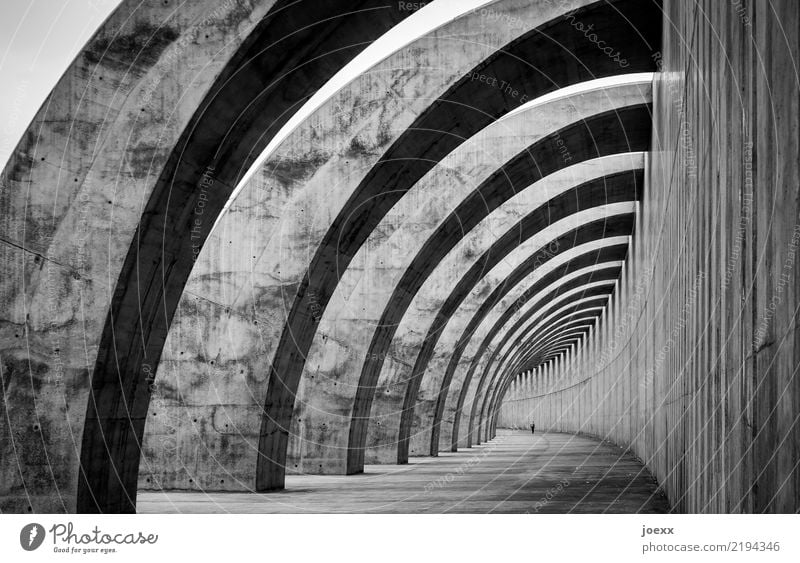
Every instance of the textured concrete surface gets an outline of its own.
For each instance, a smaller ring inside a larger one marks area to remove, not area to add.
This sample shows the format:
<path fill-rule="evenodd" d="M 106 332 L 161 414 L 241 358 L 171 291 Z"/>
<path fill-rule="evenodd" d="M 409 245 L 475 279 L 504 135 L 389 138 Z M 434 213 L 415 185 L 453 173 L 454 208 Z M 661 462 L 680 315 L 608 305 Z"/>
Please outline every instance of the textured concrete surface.
<path fill-rule="evenodd" d="M 123 1 L 63 75 L 16 148 L 2 176 L 0 237 L 3 263 L 1 336 L 5 400 L 0 425 L 3 463 L 0 507 L 14 511 L 133 510 L 139 462 L 139 447 L 148 413 L 151 388 L 172 315 L 198 251 L 239 177 L 297 107 L 373 39 L 411 13 L 371 0 L 317 4 L 284 1 L 190 2 L 177 11 L 171 1 Z M 227 135 L 235 122 L 237 135 Z"/>
<path fill-rule="evenodd" d="M 427 459 L 418 458 L 408 465 L 367 465 L 362 476 L 287 476 L 285 491 L 270 494 L 172 491 L 140 493 L 138 508 L 140 513 L 496 513 L 661 513 L 669 512 L 669 505 L 652 478 L 639 461 L 613 445 L 570 434 L 510 432 L 501 432 L 494 440 L 478 447 Z"/>
<path fill-rule="evenodd" d="M 800 116 L 796 62 L 800 53 L 800 4 L 789 1 L 772 2 L 768 11 L 759 3 L 744 4 L 742 13 L 721 2 L 703 1 L 692 3 L 670 0 L 664 6 L 675 33 L 667 33 L 654 90 L 654 149 L 648 174 L 648 186 L 630 257 L 608 313 L 585 345 L 570 360 L 520 379 L 514 372 L 501 412 L 499 425 L 522 425 L 535 418 L 538 428 L 588 432 L 630 447 L 651 468 L 677 510 L 688 512 L 797 512 L 800 487 L 798 460 L 800 397 L 800 342 L 797 331 L 800 157 Z"/>

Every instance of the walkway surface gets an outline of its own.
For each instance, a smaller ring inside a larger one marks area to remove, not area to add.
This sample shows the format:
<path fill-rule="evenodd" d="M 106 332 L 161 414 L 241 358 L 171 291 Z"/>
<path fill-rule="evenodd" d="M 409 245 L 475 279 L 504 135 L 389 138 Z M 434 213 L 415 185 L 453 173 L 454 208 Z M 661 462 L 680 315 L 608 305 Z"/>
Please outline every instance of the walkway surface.
<path fill-rule="evenodd" d="M 272 493 L 212 493 L 175 491 L 163 492 L 141 491 L 138 496 L 139 513 L 374 513 L 663 513 L 669 511 L 669 505 L 650 474 L 638 460 L 614 445 L 586 437 L 560 433 L 530 433 L 500 430 L 497 437 L 488 443 L 454 453 L 445 453 L 436 458 L 413 458 L 408 465 L 367 465 L 364 474 L 348 476 L 286 476 L 286 490 Z"/>

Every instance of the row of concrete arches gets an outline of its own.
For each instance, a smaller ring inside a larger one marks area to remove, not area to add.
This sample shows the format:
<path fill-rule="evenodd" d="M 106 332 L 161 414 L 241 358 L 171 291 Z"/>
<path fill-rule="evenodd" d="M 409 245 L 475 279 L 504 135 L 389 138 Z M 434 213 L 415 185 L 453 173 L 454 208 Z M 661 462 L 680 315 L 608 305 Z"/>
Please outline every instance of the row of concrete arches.
<path fill-rule="evenodd" d="M 489 5 L 501 18 L 471 12 L 407 45 L 338 92 L 286 138 L 229 203 L 229 198 L 263 148 L 309 96 L 376 37 L 410 14 L 396 7 L 366 0 L 357 3 L 329 2 L 309 10 L 306 2 L 196 3 L 178 13 L 169 1 L 150 6 L 124 1 L 66 73 L 29 129 L 4 173 L 4 248 L 16 283 L 7 286 L 9 318 L 3 322 L 6 441 L 5 509 L 125 512 L 134 510 L 137 487 L 267 490 L 283 488 L 286 472 L 358 473 L 366 463 L 405 463 L 411 455 L 431 455 L 491 439 L 499 406 L 513 378 L 566 355 L 591 331 L 615 287 L 634 229 L 651 139 L 650 78 L 637 76 L 607 86 L 590 80 L 654 70 L 663 25 L 659 3 L 624 0 L 539 3 L 500 0 Z M 614 58 L 596 44 L 598 39 L 626 38 Z M 583 87 L 539 101 L 543 95 L 586 83 Z"/>

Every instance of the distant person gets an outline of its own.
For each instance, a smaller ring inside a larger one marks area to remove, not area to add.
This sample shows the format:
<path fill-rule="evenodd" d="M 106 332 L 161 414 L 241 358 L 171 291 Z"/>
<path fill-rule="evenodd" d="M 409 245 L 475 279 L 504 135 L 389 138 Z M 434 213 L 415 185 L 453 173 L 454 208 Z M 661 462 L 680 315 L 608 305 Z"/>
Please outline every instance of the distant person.
<path fill-rule="evenodd" d="M 533 422 L 531 422 L 530 426 L 532 434 L 536 433 L 535 432 L 535 423 Z"/>

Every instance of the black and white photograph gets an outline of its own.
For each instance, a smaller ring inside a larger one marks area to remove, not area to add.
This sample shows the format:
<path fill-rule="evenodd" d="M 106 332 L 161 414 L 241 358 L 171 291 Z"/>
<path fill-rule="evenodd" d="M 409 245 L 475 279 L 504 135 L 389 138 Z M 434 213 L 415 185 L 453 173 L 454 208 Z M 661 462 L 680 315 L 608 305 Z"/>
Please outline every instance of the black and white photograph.
<path fill-rule="evenodd" d="M 1 0 L 0 22 L 0 561 L 220 561 L 250 558 L 310 561 L 514 561 L 598 559 L 602 561 L 799 561 L 800 551 L 800 0 Z"/>

